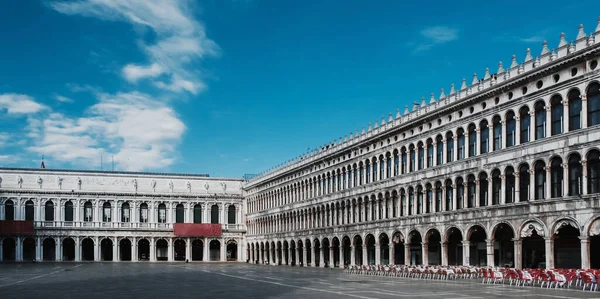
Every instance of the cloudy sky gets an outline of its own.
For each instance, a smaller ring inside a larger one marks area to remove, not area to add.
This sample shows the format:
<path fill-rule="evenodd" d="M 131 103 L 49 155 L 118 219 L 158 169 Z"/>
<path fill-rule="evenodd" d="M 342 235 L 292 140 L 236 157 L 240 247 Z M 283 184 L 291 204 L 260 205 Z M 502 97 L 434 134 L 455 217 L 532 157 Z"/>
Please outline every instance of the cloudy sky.
<path fill-rule="evenodd" d="M 48 168 L 93 169 L 111 169 L 114 159 L 115 170 L 202 173 L 218 176 L 236 177 L 263 171 L 306 151 L 361 128 L 376 120 L 440 90 L 489 68 L 494 72 L 500 60 L 509 65 L 512 53 L 521 61 L 528 47 L 537 56 L 545 39 L 551 49 L 557 46 L 560 32 L 566 32 L 568 41 L 576 37 L 578 25 L 584 23 L 586 34 L 596 30 L 598 13 L 596 0 L 562 1 L 416 1 L 332 1 L 222 0 L 188 1 L 152 0 L 107 0 L 33 1 L 2 1 L 0 10 L 0 167 L 39 167 L 42 155 Z"/>

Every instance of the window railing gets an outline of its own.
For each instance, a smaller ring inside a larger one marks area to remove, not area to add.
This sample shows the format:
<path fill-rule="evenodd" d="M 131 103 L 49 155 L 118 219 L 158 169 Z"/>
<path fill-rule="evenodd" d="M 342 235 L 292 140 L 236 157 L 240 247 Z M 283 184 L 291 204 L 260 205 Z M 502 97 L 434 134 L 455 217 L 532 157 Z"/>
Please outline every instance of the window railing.
<path fill-rule="evenodd" d="M 108 228 L 113 228 L 120 229 L 118 228 L 131 229 L 139 228 L 154 229 L 173 229 L 173 223 L 145 223 L 123 222 L 100 222 L 78 221 L 34 221 L 34 228 L 99 228 L 103 229 Z M 246 229 L 244 224 L 222 224 L 222 228 L 225 230 L 244 230 Z"/>

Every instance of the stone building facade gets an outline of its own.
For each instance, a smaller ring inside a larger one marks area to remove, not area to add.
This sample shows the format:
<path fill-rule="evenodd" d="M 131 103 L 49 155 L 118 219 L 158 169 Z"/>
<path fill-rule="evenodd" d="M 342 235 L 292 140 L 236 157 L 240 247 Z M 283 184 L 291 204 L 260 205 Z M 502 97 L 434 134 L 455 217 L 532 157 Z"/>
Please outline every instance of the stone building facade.
<path fill-rule="evenodd" d="M 0 261 L 141 261 L 179 260 L 200 261 L 244 261 L 245 217 L 240 179 L 211 178 L 206 175 L 169 174 L 97 171 L 76 171 L 41 169 L 16 169 L 0 168 Z"/>
<path fill-rule="evenodd" d="M 568 43 L 563 33 L 557 48 L 550 50 L 546 42 L 537 57 L 528 49 L 522 63 L 514 55 L 509 66 L 500 65 L 495 73 L 486 68 L 484 76 L 474 75 L 470 84 L 463 78 L 461 86 L 440 94 L 395 114 L 384 117 L 365 128 L 323 146 L 319 149 L 251 179 L 244 186 L 247 209 L 247 256 L 252 262 L 291 265 L 342 267 L 346 264 L 488 265 L 517 267 L 600 268 L 600 256 L 591 253 L 600 251 L 600 53 L 600 19 L 598 27 L 588 36 L 581 25 L 574 41 Z"/>

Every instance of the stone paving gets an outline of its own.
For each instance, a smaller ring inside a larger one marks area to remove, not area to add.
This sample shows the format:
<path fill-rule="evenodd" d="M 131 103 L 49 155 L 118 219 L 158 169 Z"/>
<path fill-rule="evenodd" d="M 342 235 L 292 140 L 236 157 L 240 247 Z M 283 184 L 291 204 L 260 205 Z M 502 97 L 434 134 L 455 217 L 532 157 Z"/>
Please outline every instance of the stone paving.
<path fill-rule="evenodd" d="M 351 298 L 374 299 L 405 298 L 600 298 L 600 292 L 585 292 L 577 290 L 550 290 L 537 287 L 519 287 L 500 285 L 482 285 L 480 280 L 464 281 L 431 281 L 412 279 L 353 275 L 345 274 L 338 270 L 311 268 L 262 266 L 244 264 L 160 263 L 20 263 L 15 264 L 0 264 L 0 298 L 112 298 L 244 298 Z"/>

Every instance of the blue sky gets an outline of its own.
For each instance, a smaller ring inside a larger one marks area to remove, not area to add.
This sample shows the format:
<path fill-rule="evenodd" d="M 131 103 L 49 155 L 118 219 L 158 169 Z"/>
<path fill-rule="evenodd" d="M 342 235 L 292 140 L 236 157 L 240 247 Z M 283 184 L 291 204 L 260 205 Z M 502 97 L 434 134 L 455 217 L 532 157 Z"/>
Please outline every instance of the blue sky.
<path fill-rule="evenodd" d="M 110 169 L 113 156 L 116 170 L 207 173 L 213 176 L 240 177 L 247 173 L 257 173 L 358 129 L 432 93 L 438 97 L 441 87 L 448 91 L 451 83 L 458 85 L 463 77 L 470 81 L 474 72 L 483 75 L 486 66 L 494 73 L 500 60 L 509 66 L 512 53 L 521 61 L 529 47 L 534 55 L 540 54 L 542 40 L 548 40 L 550 49 L 557 47 L 560 32 L 565 32 L 568 41 L 575 39 L 579 23 L 583 23 L 588 34 L 596 29 L 598 16 L 596 0 L 560 1 L 409 1 L 288 1 L 266 0 L 142 1 L 85 0 L 81 1 L 3 1 L 0 8 L 0 167 L 38 167 L 43 154 L 48 168 L 99 169 L 102 155 L 105 169 Z"/>

